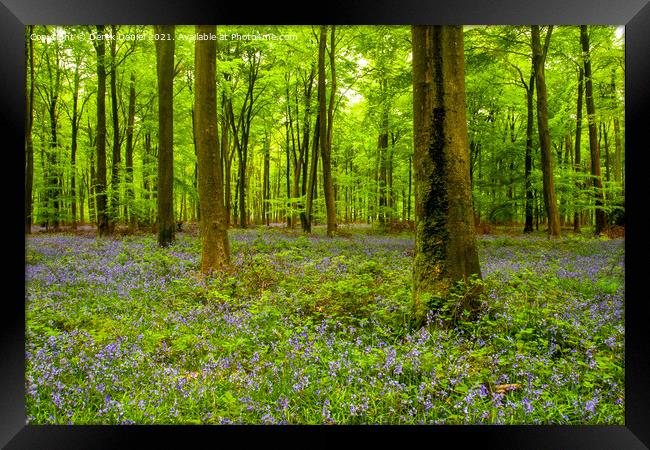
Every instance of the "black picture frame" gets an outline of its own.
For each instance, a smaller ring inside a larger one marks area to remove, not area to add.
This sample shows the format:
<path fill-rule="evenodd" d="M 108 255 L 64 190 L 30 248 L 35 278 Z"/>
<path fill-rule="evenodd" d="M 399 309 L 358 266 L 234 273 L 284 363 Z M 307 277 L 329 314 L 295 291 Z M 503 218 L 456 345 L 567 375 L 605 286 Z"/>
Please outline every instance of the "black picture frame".
<path fill-rule="evenodd" d="M 4 128 L 0 145 L 9 161 L 4 172 L 6 210 L 12 217 L 4 223 L 11 226 L 4 243 L 16 243 L 15 252 L 5 256 L 4 286 L 16 286 L 15 290 L 5 290 L 0 337 L 0 444 L 9 449 L 36 448 L 60 449 L 87 448 L 126 448 L 141 440 L 152 446 L 177 447 L 191 440 L 201 439 L 210 446 L 224 445 L 234 438 L 242 446 L 254 439 L 261 439 L 264 445 L 307 445 L 311 442 L 326 444 L 360 438 L 365 446 L 392 441 L 413 445 L 464 447 L 468 443 L 485 448 L 547 449 L 551 448 L 594 449 L 641 449 L 650 447 L 650 360 L 643 280 L 644 261 L 647 257 L 643 221 L 645 153 L 649 150 L 645 131 L 650 94 L 650 4 L 645 0 L 548 0 L 540 1 L 504 0 L 449 0 L 441 4 L 414 0 L 361 0 L 345 2 L 338 0 L 321 3 L 304 2 L 298 5 L 275 2 L 254 3 L 232 1 L 211 4 L 197 0 L 100 1 L 96 0 L 0 0 L 0 57 L 2 74 L 0 86 L 0 124 Z M 14 219 L 23 206 L 18 184 L 23 179 L 24 155 L 20 149 L 24 147 L 24 26 L 30 24 L 86 24 L 105 23 L 152 24 L 157 23 L 192 24 L 209 22 L 220 24 L 424 24 L 554 24 L 558 25 L 601 24 L 625 25 L 626 65 L 626 234 L 625 247 L 626 273 L 625 426 L 461 426 L 335 427 L 306 426 L 284 427 L 248 426 L 47 426 L 25 425 L 24 384 L 24 290 L 24 248 L 20 244 L 25 233 L 21 221 Z"/>

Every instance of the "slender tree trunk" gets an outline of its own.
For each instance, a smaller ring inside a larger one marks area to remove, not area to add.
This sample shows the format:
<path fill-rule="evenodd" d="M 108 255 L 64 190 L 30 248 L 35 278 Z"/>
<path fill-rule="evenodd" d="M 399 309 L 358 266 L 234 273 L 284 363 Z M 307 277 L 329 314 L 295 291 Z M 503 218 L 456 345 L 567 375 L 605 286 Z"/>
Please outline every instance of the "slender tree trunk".
<path fill-rule="evenodd" d="M 306 220 L 303 229 L 306 233 L 311 233 L 311 227 L 313 219 L 312 215 L 313 205 L 313 201 L 315 197 L 316 183 L 318 170 L 317 169 L 319 157 L 320 141 L 320 107 L 316 118 L 314 130 L 314 137 L 313 141 L 311 163 L 308 186 L 307 185 L 306 201 L 305 212 Z"/>
<path fill-rule="evenodd" d="M 544 48 L 541 47 L 540 40 L 540 30 L 539 26 L 531 25 L 533 56 L 533 63 L 535 67 L 537 90 L 537 118 L 540 143 L 543 184 L 544 203 L 548 219 L 548 232 L 550 237 L 559 237 L 561 234 L 558 209 L 557 205 L 553 173 L 553 165 L 551 149 L 551 143 L 548 124 L 547 96 L 544 69 L 546 54 L 552 31 L 552 26 L 549 26 L 545 40 Z"/>
<path fill-rule="evenodd" d="M 622 148 L 620 134 L 620 128 L 619 121 L 618 117 L 614 117 L 614 132 L 615 144 L 614 167 L 614 181 L 621 182 L 622 178 Z"/>
<path fill-rule="evenodd" d="M 531 176 L 533 159 L 532 154 L 533 148 L 534 114 L 533 103 L 535 80 L 535 70 L 532 66 L 528 85 L 526 90 L 527 106 L 526 148 L 525 153 L 525 189 L 526 193 L 525 210 L 525 220 L 524 233 L 531 233 L 533 230 L 533 204 L 534 202 Z"/>
<path fill-rule="evenodd" d="M 576 114 L 576 129 L 574 157 L 574 171 L 578 174 L 582 172 L 581 161 L 581 145 L 582 123 L 583 98 L 584 86 L 584 69 L 579 67 L 578 82 L 577 111 Z M 578 207 L 574 213 L 574 233 L 580 233 L 581 213 L 580 209 Z M 579 192 L 583 187 L 581 181 L 576 181 L 576 188 Z"/>
<path fill-rule="evenodd" d="M 304 232 L 307 226 L 306 203 L 309 156 L 309 150 L 311 111 L 311 103 L 313 83 L 315 76 L 315 68 L 313 64 L 311 70 L 306 82 L 306 86 L 304 92 L 305 109 L 303 127 L 303 142 L 301 148 L 301 155 L 304 155 L 301 165 L 302 171 L 301 196 L 305 198 L 305 203 L 300 214 L 301 226 Z"/>
<path fill-rule="evenodd" d="M 414 303 L 413 312 L 416 325 L 422 325 L 430 308 L 439 308 L 447 301 L 455 283 L 481 276 L 475 236 L 469 165 L 464 73 L 463 36 L 462 26 L 412 26 L 413 73 L 413 100 L 415 189 L 416 243 L 414 263 Z M 471 313 L 475 308 L 480 291 L 475 284 L 462 301 L 453 305 L 453 311 L 457 317 L 464 311 Z"/>
<path fill-rule="evenodd" d="M 290 113 L 288 97 L 289 92 L 287 87 L 286 95 L 287 93 L 287 118 L 285 121 L 285 145 L 286 167 L 285 177 L 286 181 L 286 193 L 287 199 L 285 207 L 286 207 L 286 211 L 285 215 L 287 227 L 290 228 L 292 227 L 292 220 L 291 203 L 290 199 L 291 197 L 290 154 L 290 141 L 289 136 L 290 132 L 289 129 Z"/>
<path fill-rule="evenodd" d="M 382 111 L 379 137 L 378 142 L 379 174 L 378 186 L 379 190 L 379 225 L 381 229 L 385 230 L 386 228 L 388 201 L 387 203 L 387 181 L 388 163 L 387 159 L 388 145 L 388 110 L 386 106 L 384 106 Z"/>
<path fill-rule="evenodd" d="M 52 212 L 48 214 L 50 220 L 54 231 L 59 230 L 60 204 L 61 192 L 59 186 L 58 174 L 59 170 L 58 165 L 58 123 L 57 116 L 58 96 L 58 88 L 53 95 L 50 103 L 48 107 L 50 118 L 50 145 L 48 161 L 49 167 L 47 188 L 49 192 L 49 202 L 52 206 Z"/>
<path fill-rule="evenodd" d="M 78 109 L 79 81 L 79 65 L 77 65 L 75 69 L 73 93 L 72 120 L 71 141 L 71 177 L 70 181 L 71 199 L 71 225 L 73 229 L 77 229 L 77 223 L 76 219 L 77 213 L 76 209 L 77 203 L 76 180 L 76 162 L 77 144 L 78 126 L 79 124 L 77 107 Z"/>
<path fill-rule="evenodd" d="M 158 173 L 157 206 L 158 244 L 163 247 L 171 244 L 175 236 L 175 230 L 173 200 L 173 94 L 174 56 L 175 46 L 174 41 L 175 25 L 155 26 L 155 33 L 167 37 L 163 40 L 156 40 L 156 47 L 159 109 L 158 150 Z"/>
<path fill-rule="evenodd" d="M 270 148 L 268 140 L 268 137 L 265 137 L 264 150 L 263 177 L 263 190 L 262 213 L 262 218 L 264 223 L 268 226 L 270 225 L 269 219 L 268 202 L 270 198 Z"/>
<path fill-rule="evenodd" d="M 96 139 L 97 161 L 97 166 L 95 184 L 95 190 L 97 214 L 97 230 L 100 237 L 109 235 L 109 224 L 107 207 L 106 188 L 106 111 L 105 107 L 106 87 L 105 45 L 105 41 L 102 38 L 95 41 L 95 47 L 97 55 L 97 75 L 98 79 L 97 102 L 97 135 Z M 97 25 L 97 33 L 100 35 L 104 34 L 104 25 Z"/>
<path fill-rule="evenodd" d="M 407 220 L 410 221 L 411 215 L 411 208 L 412 186 L 412 170 L 413 166 L 412 159 L 413 158 L 409 157 L 408 170 L 408 186 L 407 209 Z"/>
<path fill-rule="evenodd" d="M 609 145 L 607 128 L 606 124 L 601 122 L 602 131 L 604 147 L 605 165 L 605 179 L 608 183 L 610 180 L 610 168 Z"/>
<path fill-rule="evenodd" d="M 319 112 L 321 116 L 320 133 L 322 137 L 320 141 L 321 152 L 321 156 L 323 163 L 323 171 L 324 193 L 327 216 L 327 236 L 332 237 L 336 230 L 336 209 L 331 164 L 331 153 L 333 112 L 334 108 L 336 89 L 335 48 L 335 26 L 332 25 L 330 49 L 329 53 L 330 57 L 331 81 L 329 104 L 326 111 L 326 102 L 325 85 L 326 81 L 325 66 L 325 52 L 327 33 L 327 26 L 321 26 L 319 49 Z"/>
<path fill-rule="evenodd" d="M 202 244 L 201 261 L 201 270 L 205 274 L 222 269 L 229 264 L 230 250 L 227 229 L 226 211 L 224 205 L 222 160 L 218 134 L 216 91 L 216 41 L 209 39 L 195 41 L 195 108 L 197 136 L 199 198 L 201 213 L 200 223 Z M 196 27 L 196 35 L 216 35 L 216 26 L 200 25 Z"/>
<path fill-rule="evenodd" d="M 129 95 L 128 114 L 126 134 L 126 168 L 126 174 L 127 194 L 128 198 L 127 203 L 127 217 L 129 217 L 129 226 L 132 233 L 137 227 L 137 217 L 134 210 L 135 192 L 133 184 L 133 138 L 135 115 L 135 104 L 136 100 L 135 81 L 135 72 L 132 72 L 130 76 Z"/>
<path fill-rule="evenodd" d="M 116 51 L 117 39 L 110 40 L 110 84 L 111 106 L 113 134 L 112 155 L 111 192 L 111 202 L 109 220 L 112 228 L 118 220 L 119 212 L 119 183 L 119 168 L 121 160 L 118 105 L 118 100 L 116 82 L 117 77 L 116 64 Z M 111 32 L 114 37 L 117 33 L 117 29 L 116 25 L 111 25 Z"/>
<path fill-rule="evenodd" d="M 581 43 L 584 61 L 584 69 L 586 100 L 587 113 L 589 133 L 589 142 L 591 158 L 591 174 L 593 178 L 593 182 L 595 201 L 595 234 L 598 235 L 604 231 L 606 225 L 605 218 L 605 214 L 603 209 L 604 203 L 600 165 L 600 151 L 597 140 L 596 115 L 593 94 L 592 74 L 591 69 L 589 36 L 588 35 L 587 25 L 580 25 L 580 31 Z"/>
<path fill-rule="evenodd" d="M 230 226 L 230 177 L 231 173 L 230 168 L 231 162 L 230 153 L 229 130 L 229 117 L 224 106 L 221 123 L 221 153 L 224 184 L 225 189 L 224 196 L 224 205 L 226 213 L 226 224 Z M 222 95 L 222 105 L 226 104 L 225 95 Z"/>
<path fill-rule="evenodd" d="M 25 200 L 25 234 L 31 234 L 31 227 L 33 222 L 32 209 L 34 161 L 32 132 L 33 118 L 34 92 L 34 61 L 33 42 L 29 36 L 33 33 L 34 26 L 30 25 L 26 27 L 25 48 L 25 62 L 27 85 L 25 99 Z"/>

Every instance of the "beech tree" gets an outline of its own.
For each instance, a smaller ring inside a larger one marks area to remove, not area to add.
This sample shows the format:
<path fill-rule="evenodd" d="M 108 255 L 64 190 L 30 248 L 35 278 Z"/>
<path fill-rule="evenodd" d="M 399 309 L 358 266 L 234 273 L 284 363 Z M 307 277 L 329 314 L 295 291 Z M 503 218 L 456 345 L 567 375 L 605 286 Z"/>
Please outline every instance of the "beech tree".
<path fill-rule="evenodd" d="M 158 245 L 167 246 L 174 240 L 175 228 L 173 200 L 173 94 L 175 31 L 175 25 L 155 26 L 155 33 L 159 37 L 155 40 L 156 44 L 159 114 L 158 115 L 158 178 L 157 201 L 158 213 L 157 217 L 158 235 Z"/>
<path fill-rule="evenodd" d="M 32 215 L 32 200 L 34 161 L 32 132 L 34 101 L 34 54 L 33 41 L 30 39 L 34 26 L 30 25 L 25 28 L 25 37 L 26 41 L 25 50 L 25 64 L 27 83 L 25 94 L 25 194 L 25 234 L 31 234 L 31 228 L 33 220 Z"/>
<path fill-rule="evenodd" d="M 109 235 L 109 223 L 107 207 L 106 186 L 106 106 L 105 102 L 106 90 L 106 78 L 105 43 L 104 39 L 93 40 L 97 56 L 97 116 L 96 149 L 97 167 L 94 178 L 94 191 L 96 198 L 97 229 L 99 237 Z M 104 25 L 97 25 L 96 30 L 98 35 L 104 35 Z"/>
<path fill-rule="evenodd" d="M 227 215 L 224 204 L 222 160 L 218 131 L 216 92 L 216 41 L 209 39 L 196 39 L 195 44 L 195 95 L 194 112 L 196 139 L 201 239 L 202 243 L 201 260 L 201 269 L 204 275 L 216 269 L 221 269 L 229 264 L 230 252 L 229 248 Z M 196 27 L 196 34 L 208 36 L 211 34 L 216 36 L 216 26 L 202 25 Z"/>
<path fill-rule="evenodd" d="M 553 172 L 553 162 L 551 152 L 551 144 L 548 121 L 548 105 L 544 66 L 553 26 L 549 26 L 545 37 L 545 42 L 542 48 L 540 41 L 540 27 L 533 24 L 531 28 L 533 59 L 537 88 L 537 117 L 539 138 L 540 142 L 544 203 L 548 219 L 548 234 L 552 237 L 559 237 L 561 234 L 559 216 L 557 205 Z"/>
<path fill-rule="evenodd" d="M 326 97 L 326 86 L 325 55 L 327 36 L 327 26 L 323 24 L 320 28 L 319 53 L 318 92 L 319 110 L 319 139 L 320 149 L 323 166 L 323 173 L 324 193 L 327 215 L 327 236 L 332 237 L 336 230 L 336 211 L 331 162 L 331 153 L 333 116 L 336 91 L 335 39 L 335 26 L 332 26 L 329 53 L 331 76 L 329 99 L 329 104 L 327 104 Z"/>
<path fill-rule="evenodd" d="M 589 136 L 589 143 L 591 159 L 591 174 L 593 179 L 593 183 L 595 202 L 595 234 L 601 234 L 605 227 L 605 218 L 602 183 L 600 165 L 600 151 L 597 134 L 596 123 L 596 114 L 594 101 L 592 75 L 588 29 L 586 25 L 580 25 L 580 37 L 584 63 L 584 72 L 585 98 L 586 102 Z"/>
<path fill-rule="evenodd" d="M 413 111 L 415 206 L 414 304 L 413 313 L 416 325 L 422 324 L 429 309 L 442 307 L 457 281 L 469 282 L 472 277 L 481 277 L 475 234 L 469 168 L 464 71 L 463 31 L 460 26 L 412 26 L 413 75 Z M 475 306 L 480 289 L 475 288 L 464 297 L 463 304 L 453 305 L 456 312 L 471 311 Z"/>

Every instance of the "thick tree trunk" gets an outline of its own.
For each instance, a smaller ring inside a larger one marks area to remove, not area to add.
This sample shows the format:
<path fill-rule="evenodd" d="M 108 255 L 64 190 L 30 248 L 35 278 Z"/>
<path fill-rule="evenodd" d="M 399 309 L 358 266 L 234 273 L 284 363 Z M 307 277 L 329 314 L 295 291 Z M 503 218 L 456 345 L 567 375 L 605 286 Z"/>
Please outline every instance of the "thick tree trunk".
<path fill-rule="evenodd" d="M 27 87 L 25 93 L 25 194 L 25 234 L 31 234 L 31 227 L 33 222 L 32 209 L 33 181 L 34 163 L 32 131 L 33 119 L 34 91 L 34 61 L 33 42 L 29 37 L 33 32 L 34 25 L 30 25 L 26 27 L 25 48 L 25 63 L 27 82 Z"/>
<path fill-rule="evenodd" d="M 199 199 L 201 214 L 200 226 L 202 243 L 201 262 L 201 269 L 204 274 L 221 269 L 229 264 L 230 252 L 223 192 L 223 178 L 221 150 L 219 143 L 216 107 L 216 40 L 195 40 L 195 112 L 197 136 L 198 178 Z M 216 26 L 202 25 L 196 27 L 196 35 L 216 35 Z"/>
<path fill-rule="evenodd" d="M 106 87 L 105 44 L 103 39 L 95 40 L 95 47 L 97 55 L 97 75 L 98 79 L 97 102 L 97 135 L 96 140 L 97 166 L 95 184 L 97 223 L 98 234 L 100 237 L 109 235 L 109 224 L 107 207 L 106 188 L 106 111 L 105 107 Z M 97 32 L 99 35 L 104 34 L 104 25 L 97 25 Z"/>
<path fill-rule="evenodd" d="M 470 182 L 464 74 L 463 33 L 461 26 L 412 26 L 413 68 L 413 95 L 414 141 L 416 244 L 414 263 L 414 303 L 413 312 L 416 325 L 422 325 L 430 308 L 442 307 L 457 281 L 468 281 L 472 276 L 481 277 L 475 234 Z M 475 285 L 465 297 L 462 304 L 453 304 L 454 313 L 473 312 L 480 291 Z"/>
<path fill-rule="evenodd" d="M 547 92 L 546 87 L 544 69 L 546 53 L 552 30 L 552 26 L 549 27 L 546 35 L 544 48 L 542 48 L 540 41 L 540 27 L 535 25 L 531 27 L 533 56 L 533 63 L 535 67 L 537 90 L 537 117 L 541 156 L 541 164 L 543 180 L 543 187 L 544 203 L 548 219 L 548 232 L 550 237 L 559 237 L 561 234 L 558 210 L 554 182 L 550 135 L 548 125 Z"/>
<path fill-rule="evenodd" d="M 128 198 L 127 203 L 127 217 L 129 217 L 129 226 L 131 231 L 135 231 L 137 227 L 137 217 L 133 207 L 135 199 L 135 193 L 133 183 L 133 138 L 135 114 L 135 103 L 136 99 L 135 82 L 135 73 L 132 71 L 130 78 L 129 95 L 128 114 L 126 134 L 126 146 L 125 153 L 127 194 Z"/>
<path fill-rule="evenodd" d="M 604 203 L 600 165 L 600 150 L 598 145 L 594 99 L 590 56 L 589 39 L 587 25 L 580 25 L 580 32 L 581 43 L 584 61 L 585 92 L 589 134 L 589 141 L 591 160 L 591 174 L 593 178 L 593 182 L 595 201 L 595 234 L 598 235 L 604 231 L 606 225 L 605 218 L 605 214 L 603 209 Z"/>
<path fill-rule="evenodd" d="M 175 236 L 175 227 L 173 203 L 173 88 L 174 66 L 174 45 L 175 26 L 171 25 L 155 26 L 155 32 L 166 38 L 162 40 L 156 40 L 157 70 L 159 107 L 158 152 L 158 165 L 157 202 L 158 212 L 157 216 L 158 236 L 158 245 L 165 246 L 171 244 Z"/>

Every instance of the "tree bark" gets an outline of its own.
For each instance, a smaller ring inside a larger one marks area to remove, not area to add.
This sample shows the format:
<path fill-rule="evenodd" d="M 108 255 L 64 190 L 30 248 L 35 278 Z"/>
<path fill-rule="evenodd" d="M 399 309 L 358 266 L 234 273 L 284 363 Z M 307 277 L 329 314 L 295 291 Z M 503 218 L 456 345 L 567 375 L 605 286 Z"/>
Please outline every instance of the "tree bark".
<path fill-rule="evenodd" d="M 524 233 L 531 233 L 533 230 L 533 205 L 534 201 L 531 176 L 532 170 L 532 161 L 534 122 L 534 115 L 533 102 L 535 87 L 535 72 L 534 67 L 531 67 L 531 72 L 528 85 L 526 89 L 527 107 L 526 147 L 525 154 L 525 194 L 526 198 L 525 203 L 525 222 Z"/>
<path fill-rule="evenodd" d="M 34 91 L 34 59 L 33 42 L 30 37 L 33 32 L 34 26 L 30 25 L 26 27 L 25 46 L 25 64 L 27 83 L 27 87 L 25 93 L 25 195 L 25 234 L 31 234 L 31 228 L 33 220 L 32 212 L 33 208 L 32 204 L 34 163 L 32 131 L 33 119 Z"/>
<path fill-rule="evenodd" d="M 583 98 L 584 86 L 584 69 L 581 67 L 578 74 L 578 92 L 577 101 L 576 124 L 576 131 L 574 157 L 574 171 L 578 174 L 582 172 L 581 161 L 581 145 L 582 123 Z M 580 233 L 581 212 L 578 208 L 574 213 L 574 224 L 573 228 L 575 233 Z M 576 189 L 578 190 L 582 189 L 582 183 L 578 180 L 576 183 Z"/>
<path fill-rule="evenodd" d="M 110 41 L 110 84 L 111 106 L 113 135 L 112 152 L 111 194 L 110 216 L 109 214 L 110 226 L 114 226 L 118 220 L 119 212 L 119 168 L 121 160 L 120 141 L 118 105 L 118 98 L 116 82 L 117 77 L 116 68 L 116 51 L 117 39 L 115 38 Z M 111 34 L 116 37 L 117 31 L 117 25 L 111 25 Z"/>
<path fill-rule="evenodd" d="M 386 226 L 388 205 L 387 198 L 387 187 L 388 183 L 387 179 L 388 167 L 388 110 L 385 104 L 382 109 L 380 127 L 380 131 L 378 139 L 379 176 L 378 184 L 379 192 L 379 206 L 378 210 L 379 214 L 379 224 L 380 228 L 385 230 Z"/>
<path fill-rule="evenodd" d="M 327 236 L 332 237 L 336 230 L 336 209 L 331 164 L 331 153 L 333 112 L 336 92 L 335 45 L 335 26 L 332 25 L 330 49 L 329 53 L 330 59 L 331 78 L 329 106 L 326 105 L 326 95 L 325 52 L 327 33 L 327 26 L 323 25 L 320 29 L 319 54 L 319 112 L 321 116 L 320 131 L 321 136 L 320 143 L 321 156 L 323 164 L 323 173 L 324 193 L 327 217 Z"/>
<path fill-rule="evenodd" d="M 134 210 L 135 193 L 133 183 L 133 140 L 135 113 L 136 92 L 135 89 L 135 71 L 130 74 L 129 96 L 128 113 L 126 135 L 125 164 L 128 201 L 127 202 L 127 215 L 129 219 L 129 226 L 131 231 L 135 231 L 137 227 L 137 217 Z"/>
<path fill-rule="evenodd" d="M 551 149 L 551 143 L 548 125 L 547 95 L 544 70 L 545 59 L 552 30 L 550 25 L 545 38 L 544 48 L 542 48 L 540 41 L 540 29 L 538 25 L 531 26 L 533 57 L 533 62 L 535 69 L 537 89 L 537 117 L 539 138 L 540 142 L 542 174 L 543 178 L 543 189 L 544 203 L 548 219 L 548 233 L 550 237 L 559 237 L 561 233 L 554 181 L 553 172 L 553 165 Z"/>
<path fill-rule="evenodd" d="M 268 140 L 268 136 L 265 136 L 264 149 L 263 176 L 263 190 L 262 213 L 262 217 L 263 221 L 267 226 L 270 224 L 268 206 L 268 202 L 270 198 L 270 148 Z"/>
<path fill-rule="evenodd" d="M 305 223 L 303 227 L 304 232 L 311 233 L 311 227 L 313 219 L 312 215 L 313 209 L 313 201 L 315 197 L 316 181 L 318 171 L 317 169 L 319 157 L 320 141 L 320 129 L 321 131 L 320 122 L 320 105 L 315 122 L 313 143 L 312 148 L 312 155 L 310 169 L 308 186 L 307 187 L 305 211 Z"/>
<path fill-rule="evenodd" d="M 75 70 L 73 85 L 73 100 L 71 126 L 72 126 L 71 133 L 71 177 L 70 181 L 71 209 L 71 225 L 73 229 L 77 229 L 76 214 L 77 216 L 76 205 L 77 200 L 76 185 L 76 154 L 77 150 L 78 120 L 78 110 L 79 80 L 80 76 L 79 71 L 79 64 L 77 64 Z"/>
<path fill-rule="evenodd" d="M 97 167 L 95 177 L 95 187 L 97 222 L 98 235 L 101 237 L 109 235 L 109 224 L 107 207 L 106 188 L 106 111 L 105 107 L 106 87 L 105 44 L 103 39 L 94 40 L 95 49 L 97 54 L 97 75 L 98 79 L 97 102 L 97 135 L 96 139 Z M 97 33 L 101 35 L 104 34 L 104 25 L 96 25 Z"/>
<path fill-rule="evenodd" d="M 589 141 L 591 160 L 591 173 L 593 180 L 595 203 L 595 228 L 594 233 L 599 236 L 604 230 L 606 225 L 605 218 L 605 214 L 603 209 L 604 203 L 600 165 L 600 151 L 597 139 L 596 116 L 593 94 L 593 90 L 588 30 L 586 25 L 580 25 L 580 36 L 583 55 L 585 84 L 586 104 L 589 133 Z"/>
<path fill-rule="evenodd" d="M 315 74 L 315 68 L 312 64 L 309 75 L 305 82 L 304 94 L 305 110 L 303 124 L 303 142 L 301 148 L 301 160 L 300 164 L 302 168 L 302 174 L 301 193 L 302 197 L 306 197 L 307 193 L 307 189 L 309 154 L 309 150 L 311 111 L 311 105 L 312 91 Z M 304 232 L 307 225 L 306 205 L 301 204 L 302 210 L 300 213 L 301 226 Z"/>
<path fill-rule="evenodd" d="M 441 307 L 447 300 L 456 282 L 481 276 L 475 235 L 469 166 L 464 70 L 463 30 L 461 26 L 412 26 L 413 68 L 413 98 L 414 144 L 416 245 L 414 263 L 414 297 L 413 314 L 416 326 L 422 325 L 429 309 Z M 476 285 L 463 297 L 465 301 L 453 305 L 455 314 L 474 310 L 480 289 Z"/>
<path fill-rule="evenodd" d="M 174 45 L 175 26 L 171 25 L 155 26 L 155 33 L 165 38 L 155 40 L 156 44 L 158 91 L 159 108 L 158 151 L 158 165 L 157 202 L 158 212 L 157 216 L 158 236 L 158 244 L 163 247 L 171 244 L 175 236 L 175 227 L 173 203 L 173 88 L 174 66 Z"/>
<path fill-rule="evenodd" d="M 199 199 L 201 214 L 200 224 L 202 241 L 201 264 L 202 273 L 207 274 L 214 270 L 222 269 L 229 264 L 230 250 L 227 231 L 228 227 L 224 205 L 222 160 L 218 132 L 216 92 L 216 41 L 209 39 L 195 41 L 195 113 L 197 136 L 198 178 Z M 197 35 L 217 35 L 216 26 L 200 25 L 195 28 Z"/>

